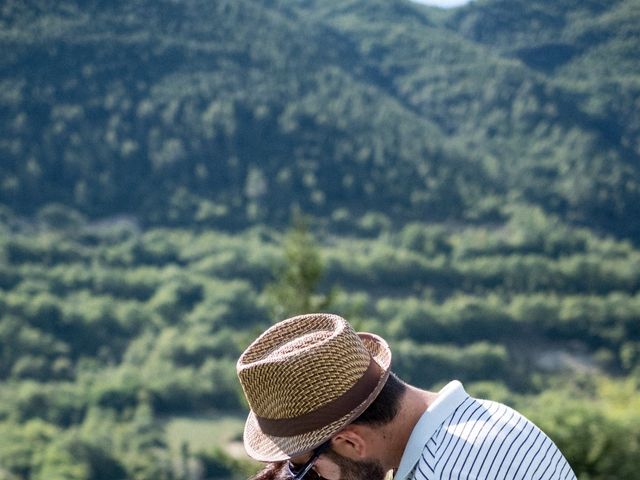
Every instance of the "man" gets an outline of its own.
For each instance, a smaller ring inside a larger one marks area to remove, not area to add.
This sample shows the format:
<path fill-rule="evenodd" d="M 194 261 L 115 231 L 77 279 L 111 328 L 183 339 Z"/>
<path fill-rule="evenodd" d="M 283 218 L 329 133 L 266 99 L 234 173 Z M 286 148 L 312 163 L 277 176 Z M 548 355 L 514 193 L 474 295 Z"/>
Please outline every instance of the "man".
<path fill-rule="evenodd" d="M 390 370 L 391 352 L 384 339 L 370 333 L 356 333 L 342 317 L 329 314 L 310 314 L 287 319 L 268 329 L 247 348 L 238 361 L 237 372 L 251 410 L 245 426 L 244 443 L 247 453 L 253 458 L 270 464 L 254 478 L 261 480 L 304 479 L 323 478 L 329 480 L 381 480 L 392 470 L 396 480 L 467 479 L 576 479 L 569 464 L 549 438 L 526 418 L 503 404 L 471 398 L 459 382 L 453 381 L 436 393 L 419 389 L 401 382 Z"/>

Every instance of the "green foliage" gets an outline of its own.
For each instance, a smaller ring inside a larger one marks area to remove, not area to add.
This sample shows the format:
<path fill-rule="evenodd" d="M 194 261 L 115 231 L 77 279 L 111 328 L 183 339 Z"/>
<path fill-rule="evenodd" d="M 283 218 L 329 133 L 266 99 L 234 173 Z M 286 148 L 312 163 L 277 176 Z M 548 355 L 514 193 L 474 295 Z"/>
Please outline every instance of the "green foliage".
<path fill-rule="evenodd" d="M 6 56 L 2 59 L 0 148 L 5 161 L 1 165 L 0 202 L 21 214 L 35 214 L 54 229 L 73 229 L 84 216 L 95 218 L 126 213 L 151 224 L 235 228 L 266 221 L 282 225 L 299 209 L 319 216 L 362 217 L 360 222 L 342 222 L 349 230 L 376 233 L 388 222 L 448 220 L 493 221 L 503 219 L 502 207 L 522 199 L 568 221 L 578 221 L 637 240 L 639 228 L 634 209 L 640 199 L 638 165 L 640 125 L 633 106 L 640 91 L 636 58 L 639 11 L 634 0 L 603 2 L 502 1 L 476 2 L 447 16 L 405 1 L 301 2 L 220 2 L 213 6 L 197 0 L 174 4 L 136 0 L 123 13 L 119 5 L 106 2 L 83 5 L 63 0 L 52 13 L 36 4 L 9 2 L 0 31 Z M 151 263 L 172 258 L 160 239 L 159 251 L 133 251 Z M 30 249 L 12 254 L 28 259 Z"/>
<path fill-rule="evenodd" d="M 601 381 L 595 385 L 594 398 L 585 398 L 569 390 L 550 391 L 537 398 L 530 400 L 525 404 L 530 416 L 556 443 L 566 456 L 579 478 L 589 479 L 632 478 L 640 465 L 640 426 L 638 385 L 632 381 L 621 382 Z"/>
<path fill-rule="evenodd" d="M 394 370 L 404 379 L 415 385 L 431 385 L 444 382 L 453 378 L 460 378 L 465 381 L 490 380 L 509 380 L 509 359 L 506 349 L 502 346 L 481 342 L 462 347 L 444 344 L 419 344 L 409 341 L 393 343 L 394 359 Z"/>
<path fill-rule="evenodd" d="M 245 408 L 234 370 L 238 355 L 254 337 L 270 324 L 269 311 L 276 287 L 284 288 L 283 306 L 302 299 L 314 309 L 323 307 L 319 302 L 330 297 L 332 310 L 352 320 L 358 329 L 377 331 L 389 340 L 394 351 L 394 369 L 406 380 L 429 389 L 456 377 L 490 397 L 507 400 L 551 388 L 556 377 L 581 371 L 632 376 L 638 371 L 640 335 L 637 268 L 640 255 L 632 245 L 572 227 L 541 212 L 512 208 L 503 224 L 456 226 L 416 222 L 398 231 L 370 215 L 360 223 L 377 230 L 361 229 L 359 236 L 333 233 L 330 225 L 319 225 L 317 237 L 300 224 L 283 235 L 264 227 L 236 233 L 163 228 L 140 231 L 122 225 L 105 227 L 82 223 L 70 231 L 48 229 L 8 232 L 2 241 L 16 251 L 36 245 L 42 254 L 23 260 L 5 255 L 2 261 L 15 277 L 0 292 L 0 340 L 5 348 L 1 350 L 0 421 L 9 441 L 0 444 L 7 474 L 27 479 L 48 476 L 99 478 L 95 468 L 125 472 L 122 478 L 180 478 L 184 469 L 163 437 L 164 418 L 204 412 L 236 412 Z M 187 469 L 244 472 L 251 470 L 225 449 L 215 453 L 186 452 Z M 620 425 L 576 407 L 576 423 L 558 438 L 584 433 L 576 430 L 592 421 L 616 436 Z M 592 476 L 613 469 L 599 452 L 591 464 L 579 467 Z M 633 466 L 631 454 L 613 443 L 601 451 Z M 60 251 L 60 246 L 81 253 L 53 263 L 50 251 Z M 269 283 L 268 267 L 283 265 L 275 283 Z M 341 288 L 328 297 L 320 293 L 339 281 Z M 586 408 L 592 400 L 583 392 L 576 395 Z M 39 434 L 38 441 L 25 437 L 29 427 Z M 569 450 L 575 459 L 585 452 Z"/>
<path fill-rule="evenodd" d="M 318 294 L 317 290 L 323 275 L 323 266 L 319 251 L 304 220 L 298 218 L 283 240 L 283 251 L 284 255 L 283 264 L 276 272 L 274 281 L 265 288 L 275 319 L 281 319 L 295 315 L 327 310 L 332 300 L 332 293 L 324 295 Z"/>
<path fill-rule="evenodd" d="M 110 480 L 120 478 L 125 478 L 126 471 L 109 453 L 88 443 L 66 434 L 59 437 L 52 442 L 40 453 L 35 461 L 35 471 L 32 478 L 39 480 L 49 479 L 64 480 Z"/>
<path fill-rule="evenodd" d="M 9 472 L 9 478 L 14 475 L 18 478 L 29 478 L 34 467 L 35 458 L 60 432 L 56 427 L 40 420 L 32 420 L 22 424 L 8 422 L 0 423 L 0 462 L 3 471 Z"/>
<path fill-rule="evenodd" d="M 254 473 L 256 468 L 253 462 L 245 461 L 241 461 L 231 456 L 222 449 L 215 449 L 209 452 L 201 452 L 196 454 L 196 458 L 201 462 L 203 467 L 205 478 L 217 478 L 231 480 L 242 479 L 247 478 Z"/>

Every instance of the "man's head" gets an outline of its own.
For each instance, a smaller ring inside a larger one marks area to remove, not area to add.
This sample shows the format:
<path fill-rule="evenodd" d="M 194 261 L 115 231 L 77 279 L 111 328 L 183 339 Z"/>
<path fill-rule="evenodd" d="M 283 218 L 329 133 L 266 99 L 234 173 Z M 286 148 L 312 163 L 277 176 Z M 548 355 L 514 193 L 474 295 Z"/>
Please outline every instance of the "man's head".
<path fill-rule="evenodd" d="M 348 323 L 339 316 L 327 314 L 311 314 L 296 317 L 280 322 L 266 331 L 247 348 L 238 361 L 238 374 L 251 410 L 245 427 L 244 444 L 249 455 L 256 459 L 269 462 L 310 457 L 313 450 L 330 438 L 332 448 L 323 458 L 335 455 L 356 460 L 367 456 L 342 455 L 345 452 L 356 452 L 360 439 L 372 437 L 370 431 L 393 418 L 396 412 L 388 409 L 389 402 L 374 401 L 385 392 L 400 392 L 404 385 L 394 377 L 388 382 L 391 352 L 382 338 L 364 333 L 356 334 Z M 349 466 L 343 463 L 341 470 L 348 470 Z"/>
<path fill-rule="evenodd" d="M 386 470 L 380 461 L 369 450 L 372 436 L 378 437 L 383 443 L 389 439 L 384 438 L 383 427 L 391 423 L 399 412 L 402 398 L 408 387 L 391 372 L 381 392 L 363 413 L 322 446 L 322 456 L 313 454 L 316 450 L 298 456 L 289 461 L 269 463 L 253 480 L 283 480 L 293 478 L 295 474 L 312 465 L 314 469 L 304 476 L 305 480 L 315 480 L 320 478 L 350 480 L 381 480 L 386 475 Z"/>
<path fill-rule="evenodd" d="M 318 459 L 315 469 L 324 478 L 332 480 L 340 478 L 342 480 L 382 480 L 385 476 L 387 470 L 380 458 L 381 451 L 388 450 L 390 439 L 385 427 L 394 420 L 400 411 L 401 400 L 408 387 L 391 372 L 380 393 L 372 403 L 361 415 L 335 435 L 330 442 L 330 446 L 323 458 Z"/>

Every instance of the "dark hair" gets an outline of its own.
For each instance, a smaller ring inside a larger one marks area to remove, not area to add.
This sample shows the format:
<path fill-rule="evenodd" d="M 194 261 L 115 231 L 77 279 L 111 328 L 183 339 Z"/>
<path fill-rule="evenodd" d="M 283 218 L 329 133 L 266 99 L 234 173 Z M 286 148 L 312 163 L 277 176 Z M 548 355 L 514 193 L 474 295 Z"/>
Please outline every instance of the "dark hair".
<path fill-rule="evenodd" d="M 286 461 L 280 461 L 278 462 L 271 462 L 265 465 L 262 470 L 256 473 L 250 480 L 286 480 L 290 478 L 290 476 L 286 467 Z"/>
<path fill-rule="evenodd" d="M 363 413 L 351 423 L 356 424 L 383 425 L 388 423 L 394 419 L 399 410 L 401 399 L 407 389 L 406 384 L 399 379 L 393 372 L 391 372 L 384 386 L 379 394 L 376 398 Z"/>

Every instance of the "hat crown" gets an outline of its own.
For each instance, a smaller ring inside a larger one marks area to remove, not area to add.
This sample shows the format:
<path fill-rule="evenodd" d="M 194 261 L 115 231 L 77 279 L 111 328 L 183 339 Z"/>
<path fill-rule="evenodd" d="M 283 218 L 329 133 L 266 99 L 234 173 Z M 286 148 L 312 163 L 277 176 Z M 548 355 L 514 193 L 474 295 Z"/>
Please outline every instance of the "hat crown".
<path fill-rule="evenodd" d="M 371 356 L 360 338 L 346 321 L 340 316 L 328 314 L 314 314 L 295 317 L 276 324 L 265 332 L 251 344 L 238 360 L 237 369 L 240 381 L 251 410 L 259 417 L 270 419 L 286 419 L 299 417 L 313 411 L 343 395 L 361 378 L 371 362 Z"/>

